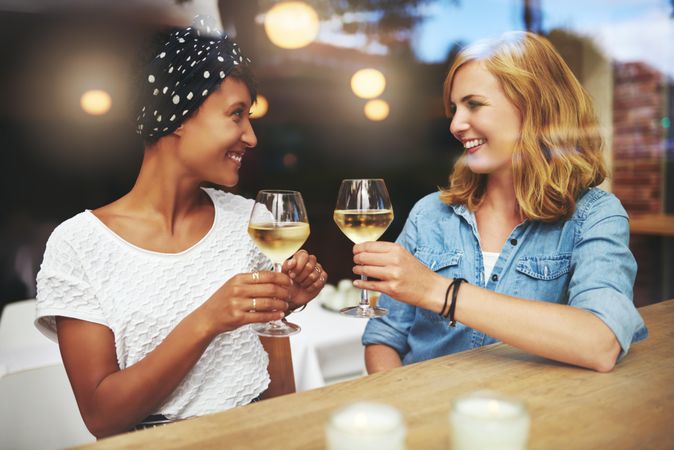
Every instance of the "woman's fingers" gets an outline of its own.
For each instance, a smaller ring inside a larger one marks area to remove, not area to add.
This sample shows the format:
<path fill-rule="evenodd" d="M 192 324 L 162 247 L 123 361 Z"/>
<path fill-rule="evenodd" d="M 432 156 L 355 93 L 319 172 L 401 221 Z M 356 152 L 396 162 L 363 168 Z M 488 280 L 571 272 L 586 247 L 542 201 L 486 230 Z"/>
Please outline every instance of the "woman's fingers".
<path fill-rule="evenodd" d="M 288 276 L 284 273 L 269 271 L 260 271 L 246 274 L 240 274 L 239 277 L 241 282 L 248 285 L 273 284 L 290 287 L 291 282 Z"/>
<path fill-rule="evenodd" d="M 295 283 L 302 282 L 307 275 L 308 275 L 305 271 L 307 264 L 315 264 L 316 258 L 311 255 L 307 252 L 303 250 L 299 250 L 293 257 L 295 264 L 293 268 L 289 271 L 289 275 Z"/>
<path fill-rule="evenodd" d="M 328 274 L 322 268 L 319 263 L 316 267 L 321 270 L 316 270 L 306 278 L 301 286 L 304 289 L 308 291 L 316 291 L 320 290 L 324 287 L 326 283 L 328 278 Z"/>
<path fill-rule="evenodd" d="M 354 274 L 360 275 L 364 275 L 369 278 L 375 278 L 381 280 L 388 280 L 393 279 L 398 277 L 396 272 L 401 269 L 396 268 L 375 266 L 366 265 L 368 266 L 360 265 L 356 265 L 352 270 Z"/>
<path fill-rule="evenodd" d="M 383 241 L 372 241 L 354 245 L 353 249 L 353 253 L 356 254 L 364 252 L 380 253 L 384 253 L 394 251 L 399 245 L 395 243 Z"/>
<path fill-rule="evenodd" d="M 354 254 L 353 260 L 355 264 L 359 265 L 382 266 L 391 265 L 395 265 L 400 264 L 400 258 L 396 254 L 388 253 L 381 253 L 363 252 L 361 253 Z"/>
<path fill-rule="evenodd" d="M 322 267 L 317 263 L 316 259 L 313 255 L 308 262 L 304 267 L 301 273 L 298 274 L 294 281 L 299 284 L 303 287 L 309 286 L 319 278 L 323 271 Z"/>
<path fill-rule="evenodd" d="M 291 258 L 284 261 L 282 267 L 282 272 L 284 273 L 288 273 L 297 266 L 297 260 L 294 254 Z"/>
<path fill-rule="evenodd" d="M 300 270 L 305 265 L 309 258 L 309 254 L 305 249 L 301 249 L 294 254 L 290 259 L 285 261 L 283 269 L 293 278 L 296 276 L 296 272 Z"/>
<path fill-rule="evenodd" d="M 362 280 L 354 280 L 354 286 L 360 289 L 364 289 L 368 290 L 375 291 L 391 295 L 389 286 L 389 282 L 384 281 Z"/>
<path fill-rule="evenodd" d="M 249 312 L 259 312 L 282 311 L 286 311 L 288 308 L 288 303 L 282 300 L 275 298 L 257 297 L 253 297 L 249 299 L 240 299 L 239 306 L 241 310 Z"/>
<path fill-rule="evenodd" d="M 276 298 L 282 300 L 288 300 L 290 293 L 290 285 L 286 286 L 280 286 L 276 284 L 266 283 L 268 284 L 248 285 L 242 288 L 240 292 L 240 297 L 247 298 Z"/>

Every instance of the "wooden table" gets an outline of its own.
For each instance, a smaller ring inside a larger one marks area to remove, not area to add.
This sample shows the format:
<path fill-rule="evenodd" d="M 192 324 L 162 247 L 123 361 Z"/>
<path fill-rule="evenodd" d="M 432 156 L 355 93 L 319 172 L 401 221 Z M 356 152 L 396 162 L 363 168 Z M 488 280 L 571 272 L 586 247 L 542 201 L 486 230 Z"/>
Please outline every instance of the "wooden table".
<path fill-rule="evenodd" d="M 449 448 L 447 417 L 451 399 L 465 392 L 481 389 L 492 389 L 524 399 L 528 405 L 532 421 L 530 449 L 674 449 L 674 299 L 640 309 L 649 329 L 651 337 L 633 346 L 629 354 L 611 373 L 603 374 L 554 362 L 530 355 L 503 344 L 497 344 L 314 390 L 265 401 L 221 413 L 147 430 L 109 438 L 83 448 L 95 450 L 160 448 L 165 449 L 324 449 L 324 426 L 330 414 L 336 408 L 356 400 L 371 400 L 389 403 L 402 411 L 408 425 L 408 449 L 445 449 Z"/>

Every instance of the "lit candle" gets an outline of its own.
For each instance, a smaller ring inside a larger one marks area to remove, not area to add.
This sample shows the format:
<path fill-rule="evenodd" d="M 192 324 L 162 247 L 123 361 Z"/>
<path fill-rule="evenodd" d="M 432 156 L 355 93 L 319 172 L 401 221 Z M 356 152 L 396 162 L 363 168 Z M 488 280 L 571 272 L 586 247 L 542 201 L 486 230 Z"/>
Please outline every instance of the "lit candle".
<path fill-rule="evenodd" d="M 357 402 L 336 411 L 332 415 L 326 427 L 326 441 L 328 450 L 405 450 L 405 442 L 406 430 L 402 414 L 395 408 L 385 404 L 369 402 Z"/>
<path fill-rule="evenodd" d="M 519 450 L 526 449 L 530 424 L 530 420 L 525 406 L 522 401 L 503 396 L 497 393 L 486 391 L 482 391 L 461 396 L 453 401 L 449 417 L 450 427 L 450 445 L 453 450 L 496 449 L 501 450 Z"/>

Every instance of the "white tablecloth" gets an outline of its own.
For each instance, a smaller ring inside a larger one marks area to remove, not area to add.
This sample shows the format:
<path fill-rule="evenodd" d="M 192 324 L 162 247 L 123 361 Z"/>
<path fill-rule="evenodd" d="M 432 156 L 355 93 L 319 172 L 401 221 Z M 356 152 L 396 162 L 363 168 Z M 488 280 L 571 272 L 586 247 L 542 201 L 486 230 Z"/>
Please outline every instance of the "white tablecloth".
<path fill-rule="evenodd" d="M 301 326 L 301 332 L 290 337 L 293 364 L 297 392 L 321 387 L 332 380 L 365 374 L 365 368 L 361 338 L 368 320 L 343 316 L 338 313 L 326 310 L 316 301 L 310 302 L 305 310 L 289 316 L 288 320 Z"/>

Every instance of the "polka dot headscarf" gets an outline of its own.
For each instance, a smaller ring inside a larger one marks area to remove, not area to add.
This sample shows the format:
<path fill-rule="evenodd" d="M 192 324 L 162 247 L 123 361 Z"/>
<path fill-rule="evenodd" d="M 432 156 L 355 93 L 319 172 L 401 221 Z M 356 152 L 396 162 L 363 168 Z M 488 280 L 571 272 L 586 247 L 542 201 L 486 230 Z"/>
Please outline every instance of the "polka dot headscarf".
<path fill-rule="evenodd" d="M 226 34 L 220 33 L 210 17 L 198 16 L 191 27 L 174 31 L 153 59 L 146 67 L 146 74 L 141 91 L 141 108 L 137 117 L 137 133 L 147 139 L 156 139 L 171 133 L 194 111 L 199 107 L 209 94 L 218 89 L 219 85 L 235 66 L 249 64 L 250 60 L 243 56 L 237 44 Z"/>

